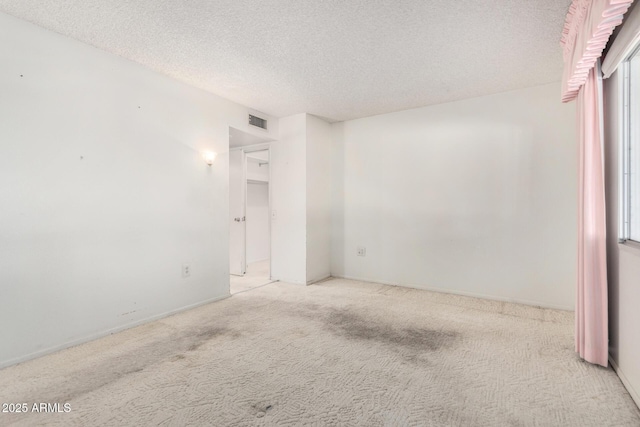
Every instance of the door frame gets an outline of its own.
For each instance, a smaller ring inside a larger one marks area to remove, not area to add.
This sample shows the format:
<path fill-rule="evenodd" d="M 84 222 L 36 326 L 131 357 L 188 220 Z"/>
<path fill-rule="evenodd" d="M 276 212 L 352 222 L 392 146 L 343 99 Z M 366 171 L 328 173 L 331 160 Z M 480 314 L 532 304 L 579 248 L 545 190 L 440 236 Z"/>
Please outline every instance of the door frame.
<path fill-rule="evenodd" d="M 243 250 L 241 256 L 241 274 L 235 274 L 230 271 L 230 275 L 239 276 L 244 276 L 246 273 L 246 268 L 247 264 L 246 259 L 246 225 L 247 187 L 247 172 L 246 167 L 247 163 L 246 156 L 246 152 L 242 149 L 245 147 L 239 147 L 235 148 L 230 148 L 228 152 L 241 151 L 241 177 L 243 189 L 243 196 L 241 212 L 241 221 L 244 228 L 244 233 L 242 233 L 244 241 L 242 246 Z M 229 191 L 231 191 L 231 187 L 229 184 Z M 231 231 L 229 231 L 229 235 L 231 236 Z"/>
<path fill-rule="evenodd" d="M 249 153 L 263 151 L 267 151 L 269 161 L 268 202 L 268 217 L 269 215 L 268 223 L 269 255 L 269 280 L 272 280 L 272 268 L 273 264 L 272 253 L 273 253 L 272 246 L 272 173 L 272 153 L 270 143 L 268 142 L 248 146 L 238 147 L 243 150 L 244 170 L 244 175 L 245 197 L 244 204 L 245 202 L 244 210 L 246 215 L 247 191 L 246 164 L 247 166 L 246 158 L 246 154 Z M 245 254 L 244 258 L 245 262 L 245 274 L 246 272 L 246 222 L 245 225 L 245 246 L 244 244 Z"/>

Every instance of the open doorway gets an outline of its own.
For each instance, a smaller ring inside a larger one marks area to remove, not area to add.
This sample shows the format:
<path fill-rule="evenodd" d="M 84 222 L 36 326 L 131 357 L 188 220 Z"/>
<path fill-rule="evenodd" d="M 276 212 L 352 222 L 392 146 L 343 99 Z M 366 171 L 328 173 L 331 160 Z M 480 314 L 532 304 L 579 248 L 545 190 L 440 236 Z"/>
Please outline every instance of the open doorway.
<path fill-rule="evenodd" d="M 251 290 L 272 282 L 270 271 L 271 252 L 270 205 L 271 183 L 269 145 L 252 135 L 230 128 L 229 177 L 230 237 L 230 293 L 234 294 Z"/>

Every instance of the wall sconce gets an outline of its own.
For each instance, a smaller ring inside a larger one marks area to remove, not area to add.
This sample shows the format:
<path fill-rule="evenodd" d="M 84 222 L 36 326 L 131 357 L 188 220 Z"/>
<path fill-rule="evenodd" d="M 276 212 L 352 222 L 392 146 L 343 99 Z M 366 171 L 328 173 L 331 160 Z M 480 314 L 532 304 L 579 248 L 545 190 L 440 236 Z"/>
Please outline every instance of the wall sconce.
<path fill-rule="evenodd" d="M 217 155 L 215 152 L 207 151 L 203 153 L 203 157 L 206 163 L 210 166 L 212 165 Z"/>

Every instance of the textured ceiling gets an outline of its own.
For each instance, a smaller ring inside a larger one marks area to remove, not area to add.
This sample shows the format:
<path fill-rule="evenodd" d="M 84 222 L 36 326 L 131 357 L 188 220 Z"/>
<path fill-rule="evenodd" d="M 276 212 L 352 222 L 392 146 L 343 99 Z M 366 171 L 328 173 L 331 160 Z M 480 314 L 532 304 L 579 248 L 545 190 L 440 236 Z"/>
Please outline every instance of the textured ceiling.
<path fill-rule="evenodd" d="M 542 84 L 560 80 L 562 63 L 559 43 L 565 15 L 571 0 L 270 0 L 120 0 L 0 0 L 0 10 L 130 59 L 182 81 L 275 116 L 307 112 L 335 121 L 350 119 Z"/>

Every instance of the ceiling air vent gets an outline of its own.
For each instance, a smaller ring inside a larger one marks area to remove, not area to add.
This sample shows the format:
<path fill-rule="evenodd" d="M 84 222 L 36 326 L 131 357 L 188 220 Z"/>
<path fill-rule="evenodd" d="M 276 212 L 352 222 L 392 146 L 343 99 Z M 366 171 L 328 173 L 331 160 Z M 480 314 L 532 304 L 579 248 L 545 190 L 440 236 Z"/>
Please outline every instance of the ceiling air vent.
<path fill-rule="evenodd" d="M 267 128 L 267 120 L 258 117 L 253 115 L 249 114 L 249 124 L 266 130 Z"/>

